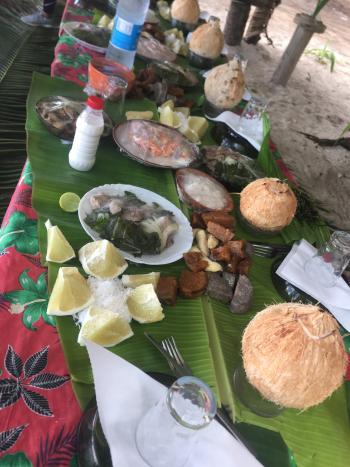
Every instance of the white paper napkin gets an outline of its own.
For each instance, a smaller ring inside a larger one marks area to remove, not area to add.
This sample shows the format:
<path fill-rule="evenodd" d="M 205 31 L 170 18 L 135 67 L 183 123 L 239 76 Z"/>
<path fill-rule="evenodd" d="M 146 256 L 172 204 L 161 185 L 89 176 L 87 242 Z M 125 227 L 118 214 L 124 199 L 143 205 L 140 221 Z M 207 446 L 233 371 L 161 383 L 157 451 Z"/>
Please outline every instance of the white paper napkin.
<path fill-rule="evenodd" d="M 109 444 L 114 467 L 148 467 L 138 453 L 135 442 L 135 431 L 140 420 L 147 411 L 159 400 L 165 397 L 166 391 L 165 387 L 131 364 L 102 347 L 91 342 L 86 342 L 87 347 L 92 367 L 99 415 L 103 431 Z M 261 465 L 242 444 L 237 441 L 217 422 L 213 421 L 208 427 L 199 432 L 198 441 L 186 466 L 191 467 L 256 467 Z"/>
<path fill-rule="evenodd" d="M 339 278 L 334 286 L 330 287 L 324 287 L 317 282 L 317 277 L 311 277 L 305 272 L 304 267 L 306 261 L 315 254 L 316 250 L 312 245 L 305 240 L 301 240 L 300 242 L 295 244 L 290 252 L 286 257 L 277 270 L 276 273 L 281 277 L 308 294 L 324 305 L 330 311 L 346 330 L 350 331 L 350 288 L 342 278 Z"/>

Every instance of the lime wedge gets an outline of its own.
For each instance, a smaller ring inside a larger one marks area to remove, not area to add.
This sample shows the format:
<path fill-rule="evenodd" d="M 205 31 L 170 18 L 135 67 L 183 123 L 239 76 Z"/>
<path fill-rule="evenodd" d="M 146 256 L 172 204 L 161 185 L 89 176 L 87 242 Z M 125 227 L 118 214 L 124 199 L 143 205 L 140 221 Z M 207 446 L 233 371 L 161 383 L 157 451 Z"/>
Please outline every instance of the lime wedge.
<path fill-rule="evenodd" d="M 80 197 L 75 193 L 71 192 L 67 192 L 63 194 L 62 194 L 59 200 L 59 204 L 62 210 L 63 210 L 67 212 L 77 212 L 80 201 Z"/>

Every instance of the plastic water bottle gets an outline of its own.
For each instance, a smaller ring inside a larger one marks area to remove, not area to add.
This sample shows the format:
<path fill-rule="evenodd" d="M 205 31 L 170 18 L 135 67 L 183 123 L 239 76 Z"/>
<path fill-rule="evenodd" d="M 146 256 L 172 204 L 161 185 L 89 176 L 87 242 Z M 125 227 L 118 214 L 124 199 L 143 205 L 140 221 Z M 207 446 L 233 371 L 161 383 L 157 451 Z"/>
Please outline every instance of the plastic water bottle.
<path fill-rule="evenodd" d="M 102 98 L 95 96 L 91 96 L 87 98 L 86 107 L 79 116 L 76 123 L 76 130 L 73 142 L 72 147 L 69 153 L 69 163 L 72 168 L 81 171 L 87 171 L 91 169 L 95 163 L 96 157 L 96 153 L 100 138 L 104 130 L 103 108 L 104 102 Z"/>
<path fill-rule="evenodd" d="M 117 7 L 111 38 L 106 54 L 106 58 L 113 60 L 125 65 L 130 69 L 133 67 L 136 51 L 138 39 L 142 29 L 149 6 L 150 0 L 119 0 Z"/>

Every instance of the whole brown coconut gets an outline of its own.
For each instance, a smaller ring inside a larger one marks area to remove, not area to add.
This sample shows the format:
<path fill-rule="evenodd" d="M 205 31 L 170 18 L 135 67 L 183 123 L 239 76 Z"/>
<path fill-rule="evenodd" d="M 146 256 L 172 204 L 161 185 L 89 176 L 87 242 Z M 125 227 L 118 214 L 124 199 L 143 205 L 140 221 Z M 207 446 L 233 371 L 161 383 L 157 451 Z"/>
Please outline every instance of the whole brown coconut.
<path fill-rule="evenodd" d="M 299 409 L 306 409 L 323 401 L 328 397 L 342 384 L 347 364 L 347 356 L 337 322 L 329 313 L 321 311 L 317 306 L 294 303 L 283 303 L 270 306 L 260 312 L 250 321 L 243 334 L 242 343 L 243 363 L 248 380 L 265 398 L 281 406 Z"/>
<path fill-rule="evenodd" d="M 200 8 L 197 0 L 174 0 L 171 6 L 171 16 L 172 18 L 185 23 L 193 24 L 197 24 L 200 14 Z"/>
<path fill-rule="evenodd" d="M 284 182 L 276 178 L 260 178 L 250 183 L 242 190 L 240 198 L 240 211 L 243 217 L 254 227 L 260 230 L 273 232 L 278 231 L 290 224 L 294 217 L 297 207 L 297 200 L 291 188 Z"/>
<path fill-rule="evenodd" d="M 222 32 L 220 28 L 220 20 L 216 19 L 210 19 L 208 22 L 200 26 L 193 32 L 190 40 L 189 45 L 190 50 L 194 52 L 198 55 L 202 57 L 208 58 L 215 59 L 220 56 L 222 49 L 224 45 L 224 37 Z"/>

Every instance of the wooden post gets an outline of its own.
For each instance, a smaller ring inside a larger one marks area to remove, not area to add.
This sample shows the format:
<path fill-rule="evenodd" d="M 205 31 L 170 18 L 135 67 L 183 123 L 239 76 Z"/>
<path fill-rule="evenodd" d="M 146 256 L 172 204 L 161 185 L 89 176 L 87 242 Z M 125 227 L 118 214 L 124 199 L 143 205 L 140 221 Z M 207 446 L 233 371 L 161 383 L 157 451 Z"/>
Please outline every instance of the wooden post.
<path fill-rule="evenodd" d="M 311 16 L 303 13 L 298 13 L 294 19 L 294 22 L 298 25 L 280 61 L 278 66 L 273 75 L 272 80 L 274 84 L 285 86 L 287 83 L 299 60 L 311 38 L 314 33 L 323 33 L 327 27 L 322 22 L 317 20 Z"/>

